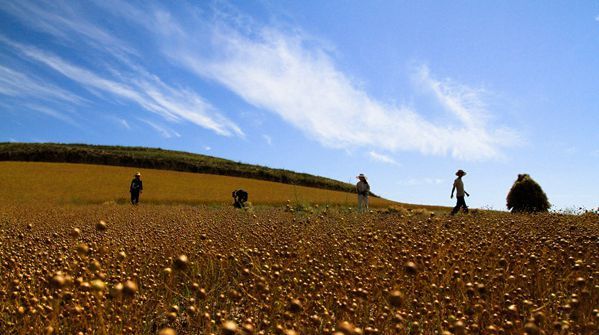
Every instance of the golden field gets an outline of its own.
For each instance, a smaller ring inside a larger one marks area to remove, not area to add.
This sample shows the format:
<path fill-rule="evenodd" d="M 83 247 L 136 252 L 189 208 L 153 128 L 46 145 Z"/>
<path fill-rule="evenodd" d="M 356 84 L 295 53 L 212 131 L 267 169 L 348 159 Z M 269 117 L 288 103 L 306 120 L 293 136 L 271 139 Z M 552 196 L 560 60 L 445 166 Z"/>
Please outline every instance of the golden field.
<path fill-rule="evenodd" d="M 355 194 L 244 178 L 162 170 L 144 169 L 136 170 L 131 168 L 96 165 L 56 163 L 0 162 L 0 203 L 32 204 L 36 203 L 61 204 L 97 204 L 109 202 L 124 203 L 129 202 L 129 186 L 135 172 L 140 170 L 145 188 L 141 196 L 141 203 L 164 204 L 217 204 L 232 203 L 231 192 L 241 187 L 250 193 L 249 201 L 255 205 L 266 204 L 282 204 L 289 201 L 294 204 L 339 204 L 355 206 L 357 200 Z M 396 203 L 383 199 L 370 197 L 370 206 L 375 207 L 385 207 Z"/>
<path fill-rule="evenodd" d="M 599 317 L 599 222 L 597 214 L 570 216 L 553 214 L 529 215 L 483 212 L 456 216 L 382 211 L 359 215 L 344 208 L 321 208 L 311 212 L 262 207 L 247 212 L 229 207 L 173 205 L 125 206 L 114 204 L 72 206 L 4 204 L 0 206 L 0 334 L 228 334 L 315 334 L 348 335 L 375 334 L 597 334 Z"/>

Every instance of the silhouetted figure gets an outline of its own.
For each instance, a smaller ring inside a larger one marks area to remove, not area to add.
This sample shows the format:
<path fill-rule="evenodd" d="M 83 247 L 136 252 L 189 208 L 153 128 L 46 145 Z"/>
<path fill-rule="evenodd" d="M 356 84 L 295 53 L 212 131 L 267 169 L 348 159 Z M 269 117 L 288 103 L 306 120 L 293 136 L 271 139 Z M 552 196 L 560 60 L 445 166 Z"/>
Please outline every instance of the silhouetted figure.
<path fill-rule="evenodd" d="M 356 177 L 360 181 L 356 184 L 356 188 L 358 196 L 358 209 L 360 212 L 364 212 L 368 207 L 368 196 L 370 191 L 370 187 L 364 174 L 360 174 L 360 175 Z"/>
<path fill-rule="evenodd" d="M 139 196 L 140 194 L 143 190 L 143 184 L 141 178 L 141 173 L 137 172 L 134 177 L 130 185 L 131 201 L 132 204 L 134 205 L 138 204 L 139 200 Z"/>
<path fill-rule="evenodd" d="M 470 196 L 464 189 L 464 185 L 462 179 L 462 177 L 466 175 L 466 172 L 460 169 L 456 173 L 457 177 L 454 181 L 451 196 L 453 199 L 454 191 L 458 191 L 456 193 L 457 202 L 456 206 L 452 209 L 451 215 L 455 215 L 462 207 L 464 212 L 468 214 L 468 208 L 465 202 L 464 196 Z"/>
<path fill-rule="evenodd" d="M 237 208 L 244 208 L 245 206 L 245 202 L 249 201 L 248 200 L 248 192 L 242 189 L 240 189 L 232 192 L 232 196 L 234 200 L 234 207 Z"/>

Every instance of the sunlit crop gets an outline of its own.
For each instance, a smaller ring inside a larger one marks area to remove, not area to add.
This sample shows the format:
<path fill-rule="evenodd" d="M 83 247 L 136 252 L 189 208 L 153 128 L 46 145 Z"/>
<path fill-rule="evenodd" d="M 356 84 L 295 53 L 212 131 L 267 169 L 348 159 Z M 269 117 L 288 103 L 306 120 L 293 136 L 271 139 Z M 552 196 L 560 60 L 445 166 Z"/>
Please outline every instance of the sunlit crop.
<path fill-rule="evenodd" d="M 454 217 L 421 213 L 377 212 L 360 215 L 343 208 L 321 208 L 311 212 L 271 208 L 256 209 L 253 213 L 226 208 L 179 206 L 139 206 L 97 205 L 73 207 L 39 206 L 3 206 L 0 215 L 0 334 L 13 334 L 345 334 L 597 334 L 599 313 L 599 219 L 596 214 L 571 216 L 553 214 L 523 215 L 482 212 Z"/>

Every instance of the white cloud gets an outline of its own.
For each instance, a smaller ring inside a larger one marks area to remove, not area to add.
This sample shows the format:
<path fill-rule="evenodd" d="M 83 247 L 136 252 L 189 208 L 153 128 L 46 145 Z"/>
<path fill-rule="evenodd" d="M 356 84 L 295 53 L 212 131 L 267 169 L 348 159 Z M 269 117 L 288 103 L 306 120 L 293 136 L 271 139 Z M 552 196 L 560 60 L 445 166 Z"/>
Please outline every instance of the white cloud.
<path fill-rule="evenodd" d="M 599 22 L 599 15 L 595 17 L 595 20 Z"/>
<path fill-rule="evenodd" d="M 212 148 L 209 146 L 204 146 L 204 150 L 207 151 L 211 151 Z"/>
<path fill-rule="evenodd" d="M 177 138 L 181 137 L 181 135 L 175 131 L 163 125 L 147 120 L 143 119 L 139 119 L 148 125 L 161 135 L 162 137 L 167 138 L 177 137 Z"/>
<path fill-rule="evenodd" d="M 373 160 L 393 165 L 400 166 L 401 164 L 391 157 L 387 155 L 378 153 L 374 151 L 370 151 L 368 154 Z"/>
<path fill-rule="evenodd" d="M 185 120 L 215 132 L 220 135 L 229 136 L 235 135 L 240 136 L 244 135 L 241 129 L 234 123 L 222 115 L 212 106 L 191 90 L 174 88 L 164 83 L 156 76 L 150 74 L 139 68 L 133 69 L 135 72 L 127 77 L 121 74 L 115 79 L 108 79 L 101 75 L 79 66 L 70 63 L 56 56 L 33 47 L 14 42 L 0 35 L 0 41 L 12 46 L 31 59 L 42 63 L 74 81 L 79 83 L 89 90 L 99 90 L 129 101 L 136 103 L 146 110 L 158 114 L 171 121 Z"/>
<path fill-rule="evenodd" d="M 126 57 L 132 55 L 138 55 L 136 50 L 104 30 L 93 24 L 90 18 L 85 15 L 84 11 L 78 9 L 78 6 L 73 4 L 69 5 L 58 3 L 35 1 L 15 1 L 4 3 L 1 10 L 11 14 L 27 24 L 27 26 L 65 41 L 78 45 L 84 44 L 108 53 L 116 57 Z M 73 43 L 74 39 L 78 42 Z"/>
<path fill-rule="evenodd" d="M 28 75 L 1 65 L 0 66 L 0 94 L 15 97 L 33 97 L 48 100 L 58 100 L 75 104 L 80 104 L 84 102 L 84 99 L 72 93 L 61 88 L 43 81 L 43 80 L 34 76 Z"/>
<path fill-rule="evenodd" d="M 290 35 L 266 28 L 250 39 L 237 31 L 221 27 L 214 30 L 211 47 L 215 52 L 208 57 L 205 53 L 205 46 L 195 49 L 183 46 L 168 53 L 171 57 L 204 78 L 209 78 L 222 84 L 254 106 L 270 111 L 326 146 L 341 148 L 362 147 L 393 152 L 407 150 L 430 154 L 443 155 L 449 153 L 454 157 L 464 159 L 485 159 L 502 157 L 500 149 L 513 143 L 516 135 L 504 129 L 494 129 L 488 125 L 486 119 L 488 112 L 480 101 L 478 92 L 465 86 L 434 79 L 427 68 L 422 68 L 419 74 L 421 86 L 432 93 L 438 103 L 451 112 L 456 124 L 436 124 L 426 119 L 411 108 L 387 104 L 373 98 L 347 75 L 338 69 L 333 60 L 324 49 L 307 42 L 301 34 Z"/>
<path fill-rule="evenodd" d="M 125 128 L 127 129 L 131 129 L 131 128 L 128 122 L 124 119 L 119 119 L 119 123 Z"/>
<path fill-rule="evenodd" d="M 262 136 L 265 141 L 268 145 L 272 145 L 272 137 L 268 135 L 264 134 Z"/>
<path fill-rule="evenodd" d="M 36 111 L 56 119 L 77 127 L 81 127 L 73 118 L 68 115 L 64 114 L 46 106 L 42 106 L 35 104 L 25 104 L 25 108 L 26 107 L 31 110 Z"/>

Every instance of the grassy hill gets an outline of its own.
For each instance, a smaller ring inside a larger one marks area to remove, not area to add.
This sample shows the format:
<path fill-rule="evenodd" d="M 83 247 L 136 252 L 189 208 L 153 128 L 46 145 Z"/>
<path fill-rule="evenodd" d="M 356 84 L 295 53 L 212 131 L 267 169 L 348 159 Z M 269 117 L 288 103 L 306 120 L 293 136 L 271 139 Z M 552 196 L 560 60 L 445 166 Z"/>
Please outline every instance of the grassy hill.
<path fill-rule="evenodd" d="M 327 178 L 281 169 L 275 169 L 257 165 L 246 164 L 220 158 L 198 154 L 154 148 L 118 146 L 107 146 L 76 144 L 34 143 L 0 143 L 0 161 L 24 161 L 41 162 L 80 163 L 154 169 L 170 170 L 188 172 L 240 177 L 270 181 L 288 184 L 348 192 L 355 192 L 355 185 Z"/>
<path fill-rule="evenodd" d="M 356 206 L 356 195 L 351 193 L 247 178 L 208 174 L 149 169 L 83 164 L 31 162 L 0 162 L 0 204 L 15 204 L 72 205 L 111 203 L 128 203 L 129 185 L 135 171 L 141 171 L 144 184 L 144 190 L 140 202 L 147 204 L 232 204 L 231 192 L 235 189 L 242 188 L 248 191 L 250 195 L 249 201 L 258 205 L 282 204 L 289 201 L 293 204 L 324 204 Z M 386 207 L 397 203 L 388 200 L 372 197 L 371 207 Z"/>

